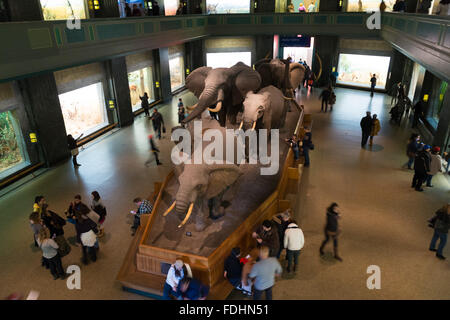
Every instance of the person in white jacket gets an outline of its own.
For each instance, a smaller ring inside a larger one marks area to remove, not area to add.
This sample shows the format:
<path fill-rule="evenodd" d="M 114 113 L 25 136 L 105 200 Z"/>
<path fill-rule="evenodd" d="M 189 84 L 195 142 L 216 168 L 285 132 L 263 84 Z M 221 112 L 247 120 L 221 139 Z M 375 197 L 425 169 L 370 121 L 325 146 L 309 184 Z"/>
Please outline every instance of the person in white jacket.
<path fill-rule="evenodd" d="M 294 273 L 298 264 L 298 259 L 300 252 L 304 245 L 304 236 L 302 230 L 299 228 L 297 223 L 293 220 L 288 226 L 285 232 L 284 239 L 284 246 L 287 251 L 286 256 L 288 261 L 287 272 L 289 273 L 291 270 L 292 260 L 294 260 L 293 269 Z"/>
<path fill-rule="evenodd" d="M 431 154 L 430 169 L 427 173 L 426 186 L 429 187 L 434 187 L 431 183 L 433 176 L 442 171 L 442 159 L 440 155 L 439 156 L 440 148 L 441 147 L 436 146 L 431 150 Z"/>

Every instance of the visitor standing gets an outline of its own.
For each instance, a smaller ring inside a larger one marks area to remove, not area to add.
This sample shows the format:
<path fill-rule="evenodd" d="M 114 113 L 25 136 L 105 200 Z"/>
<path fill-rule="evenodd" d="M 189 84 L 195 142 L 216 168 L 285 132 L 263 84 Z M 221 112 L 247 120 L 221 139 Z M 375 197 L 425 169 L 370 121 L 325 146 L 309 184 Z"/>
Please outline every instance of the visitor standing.
<path fill-rule="evenodd" d="M 371 85 L 370 88 L 370 93 L 371 97 L 373 97 L 375 88 L 376 87 L 377 77 L 376 79 L 376 74 L 373 74 L 373 75 L 370 80 Z"/>
<path fill-rule="evenodd" d="M 339 74 L 336 69 L 331 73 L 331 82 L 333 83 L 331 83 L 334 88 L 336 87 L 336 84 Z"/>
<path fill-rule="evenodd" d="M 420 118 L 424 117 L 423 116 L 424 104 L 425 103 L 421 100 L 416 103 L 416 104 L 413 108 L 413 113 L 414 111 L 413 117 L 413 121 L 412 128 L 416 128 L 418 126 Z"/>
<path fill-rule="evenodd" d="M 154 130 L 157 135 L 158 139 L 161 139 L 161 129 L 165 134 L 165 129 L 163 117 L 162 118 L 161 112 L 160 114 L 156 108 L 153 110 L 153 114 L 151 118 Z"/>
<path fill-rule="evenodd" d="M 31 228 L 33 232 L 33 236 L 34 242 L 35 247 L 39 247 L 37 240 L 39 233 L 39 232 L 43 227 L 40 217 L 39 213 L 37 212 L 32 212 L 29 217 L 30 225 Z"/>
<path fill-rule="evenodd" d="M 152 4 L 152 8 L 153 16 L 159 16 L 160 14 L 160 9 L 159 5 L 157 1 L 153 1 Z"/>
<path fill-rule="evenodd" d="M 284 246 L 287 251 L 286 256 L 288 261 L 287 272 L 291 272 L 291 266 L 293 261 L 293 271 L 296 272 L 298 264 L 298 259 L 300 252 L 304 245 L 304 235 L 302 231 L 299 227 L 295 220 L 292 220 L 285 231 L 284 236 Z"/>
<path fill-rule="evenodd" d="M 364 148 L 367 143 L 368 139 L 372 132 L 372 120 L 371 113 L 372 112 L 368 111 L 366 112 L 366 116 L 361 119 L 360 124 L 360 125 L 362 132 L 361 148 Z"/>
<path fill-rule="evenodd" d="M 292 148 L 294 155 L 294 161 L 296 161 L 299 159 L 300 155 L 300 148 L 299 141 L 296 135 L 294 134 L 291 138 L 287 139 L 285 139 L 285 142 Z"/>
<path fill-rule="evenodd" d="M 280 276 L 282 272 L 282 268 L 280 264 L 277 259 L 273 257 L 269 257 L 269 248 L 265 246 L 261 246 L 259 250 L 259 256 L 260 260 L 254 264 L 248 277 L 254 281 L 254 300 L 259 300 L 262 298 L 262 294 L 265 293 L 266 297 L 266 300 L 272 300 L 272 289 L 275 283 L 275 277 Z"/>
<path fill-rule="evenodd" d="M 134 216 L 134 221 L 132 227 L 131 226 L 132 232 L 132 236 L 134 236 L 138 227 L 140 226 L 140 216 L 143 214 L 149 214 L 152 212 L 153 208 L 152 204 L 148 200 L 138 197 L 133 200 L 133 203 L 138 207 L 137 211 L 131 211 L 131 212 Z"/>
<path fill-rule="evenodd" d="M 42 208 L 45 203 L 46 205 L 46 200 L 44 196 L 40 195 L 38 196 L 36 196 L 35 199 L 33 206 L 33 212 L 37 212 L 39 215 L 39 219 L 41 216 L 42 212 Z"/>
<path fill-rule="evenodd" d="M 142 97 L 140 95 L 139 97 L 141 101 L 141 106 L 144 110 L 145 115 L 146 117 L 150 117 L 149 110 L 149 98 L 147 93 L 145 91 L 144 94 Z"/>
<path fill-rule="evenodd" d="M 50 271 L 53 276 L 54 280 L 59 278 L 64 280 L 66 275 L 62 266 L 61 258 L 58 253 L 58 244 L 54 240 L 50 238 L 50 234 L 48 228 L 42 228 L 39 232 L 38 238 L 37 240 L 38 244 L 42 251 L 42 255 L 45 262 L 49 267 Z"/>
<path fill-rule="evenodd" d="M 183 13 L 183 3 L 180 2 L 177 9 L 176 14 L 177 15 L 182 15 Z"/>
<path fill-rule="evenodd" d="M 406 153 L 408 157 L 408 161 L 406 165 L 407 165 L 408 169 L 413 170 L 412 166 L 414 162 L 414 160 L 416 156 L 420 146 L 420 135 L 413 133 L 415 134 L 412 134 L 408 141 Z"/>
<path fill-rule="evenodd" d="M 298 12 L 301 13 L 305 13 L 306 11 L 306 7 L 302 4 L 304 3 L 300 3 L 298 8 Z"/>
<path fill-rule="evenodd" d="M 96 248 L 97 242 L 97 232 L 98 234 L 97 224 L 93 221 L 86 215 L 78 215 L 77 213 L 75 227 L 76 229 L 78 242 L 82 244 L 82 263 L 86 265 L 90 259 L 92 262 L 96 262 L 97 258 Z"/>
<path fill-rule="evenodd" d="M 292 2 L 291 1 L 287 7 L 287 11 L 290 13 L 294 13 L 295 12 L 295 8 Z"/>
<path fill-rule="evenodd" d="M 71 152 L 73 164 L 75 168 L 76 168 L 82 165 L 77 162 L 77 157 L 79 153 L 77 141 L 78 143 L 79 139 L 83 136 L 83 132 L 79 137 L 75 139 L 71 134 L 67 135 L 67 141 L 68 147 Z"/>
<path fill-rule="evenodd" d="M 91 194 L 92 198 L 91 207 L 92 210 L 99 215 L 98 225 L 99 233 L 98 231 L 98 236 L 99 238 L 104 236 L 104 229 L 103 225 L 106 218 L 107 212 L 106 208 L 103 203 L 99 194 L 98 191 L 93 191 Z"/>
<path fill-rule="evenodd" d="M 301 146 L 302 154 L 304 157 L 304 167 L 309 167 L 310 165 L 309 151 L 314 149 L 314 146 L 312 142 L 312 135 L 311 131 L 309 127 L 304 127 L 305 132 L 302 141 Z"/>
<path fill-rule="evenodd" d="M 335 259 L 342 262 L 342 258 L 338 254 L 338 236 L 340 232 L 338 225 L 338 219 L 340 219 L 340 210 L 337 203 L 333 203 L 327 208 L 326 217 L 326 223 L 324 232 L 325 234 L 325 239 L 322 243 L 319 251 L 321 256 L 325 254 L 323 250 L 325 246 L 330 239 L 331 238 L 333 240 L 334 256 Z"/>
<path fill-rule="evenodd" d="M 231 251 L 230 255 L 225 259 L 224 266 L 224 276 L 237 290 L 242 290 L 242 282 L 241 284 L 242 276 L 242 272 L 243 266 L 240 261 L 240 257 L 241 251 L 239 247 L 234 247 Z"/>
<path fill-rule="evenodd" d="M 279 237 L 279 241 L 280 245 L 279 250 L 276 256 L 278 260 L 279 259 L 283 250 L 285 247 L 283 246 L 284 242 L 284 235 L 287 228 L 291 221 L 292 211 L 291 209 L 288 209 L 283 212 L 279 214 L 272 218 L 272 220 L 277 229 L 277 232 Z"/>
<path fill-rule="evenodd" d="M 442 260 L 446 259 L 443 255 L 443 250 L 446 244 L 448 235 L 448 231 L 450 227 L 450 203 L 447 203 L 444 207 L 437 211 L 434 217 L 429 221 L 434 230 L 434 233 L 430 245 L 429 250 L 436 252 L 436 257 Z M 435 249 L 438 238 L 440 242 L 437 250 Z"/>
<path fill-rule="evenodd" d="M 419 151 L 415 158 L 414 163 L 414 174 L 411 187 L 420 192 L 424 191 L 422 188 L 422 184 L 426 181 L 428 173 L 430 170 L 430 157 L 429 152 L 431 148 L 429 145 L 424 145 L 421 151 Z"/>
<path fill-rule="evenodd" d="M 312 13 L 316 11 L 315 9 L 316 9 L 315 3 L 313 0 L 308 7 L 307 11 L 310 13 Z"/>
<path fill-rule="evenodd" d="M 436 11 L 436 14 L 442 16 L 449 16 L 450 14 L 450 0 L 441 0 Z"/>
<path fill-rule="evenodd" d="M 386 5 L 384 1 L 382 0 L 379 7 L 380 11 L 381 12 L 385 12 L 386 8 Z"/>
<path fill-rule="evenodd" d="M 329 87 L 323 90 L 319 96 L 322 100 L 321 105 L 321 111 L 327 112 L 332 90 L 330 85 Z"/>
<path fill-rule="evenodd" d="M 138 6 L 136 5 L 138 4 L 133 4 L 132 16 L 136 17 L 137 16 L 141 16 L 142 14 L 142 13 Z"/>
<path fill-rule="evenodd" d="M 131 17 L 132 15 L 132 11 L 128 3 L 125 3 L 125 13 L 126 17 Z"/>
<path fill-rule="evenodd" d="M 253 231 L 252 237 L 256 239 L 258 246 L 264 246 L 268 247 L 270 251 L 269 254 L 270 257 L 276 257 L 280 246 L 279 239 L 277 231 L 272 224 L 272 222 L 268 220 L 264 220 L 262 225 L 258 226 L 254 232 Z"/>
<path fill-rule="evenodd" d="M 433 176 L 437 174 L 438 172 L 442 171 L 442 159 L 440 155 L 439 156 L 440 148 L 441 147 L 436 146 L 432 148 L 430 156 L 430 168 L 428 172 L 427 171 L 426 186 L 429 187 L 433 187 L 432 183 L 431 183 Z"/>
<path fill-rule="evenodd" d="M 381 122 L 377 119 L 377 115 L 375 113 L 372 118 L 372 129 L 371 131 L 369 145 L 372 146 L 373 144 L 373 137 L 378 135 L 379 132 L 381 128 L 380 123 Z"/>
<path fill-rule="evenodd" d="M 50 236 L 58 245 L 58 252 L 60 257 L 64 257 L 70 253 L 71 249 L 70 245 L 67 242 L 64 236 L 64 227 L 66 223 L 65 219 L 64 219 L 54 212 L 49 210 L 48 209 L 48 204 L 44 204 L 42 209 L 42 213 L 41 218 L 42 222 L 50 232 Z"/>
<path fill-rule="evenodd" d="M 183 102 L 181 98 L 179 98 L 178 107 L 178 123 L 181 124 L 185 117 L 185 110 Z"/>
<path fill-rule="evenodd" d="M 174 264 L 171 265 L 167 274 L 167 275 L 163 290 L 163 300 L 170 300 L 171 294 L 177 298 L 181 295 L 178 290 L 178 286 L 181 279 L 188 276 L 188 272 L 185 264 L 181 259 L 177 259 Z"/>
<path fill-rule="evenodd" d="M 145 8 L 144 8 L 142 3 L 139 4 L 139 8 L 141 15 L 142 16 L 146 16 L 146 12 Z"/>
<path fill-rule="evenodd" d="M 396 0 L 396 2 L 393 7 L 393 12 L 405 12 L 406 10 L 406 5 L 404 1 L 405 0 Z"/>
<path fill-rule="evenodd" d="M 149 135 L 148 137 L 149 141 L 151 154 L 153 154 L 154 157 L 157 165 L 162 165 L 162 164 L 159 160 L 158 154 L 160 151 L 157 147 L 153 138 L 153 135 Z M 150 157 L 145 163 L 145 164 L 148 168 L 149 164 L 153 161 L 152 156 L 150 156 Z"/>

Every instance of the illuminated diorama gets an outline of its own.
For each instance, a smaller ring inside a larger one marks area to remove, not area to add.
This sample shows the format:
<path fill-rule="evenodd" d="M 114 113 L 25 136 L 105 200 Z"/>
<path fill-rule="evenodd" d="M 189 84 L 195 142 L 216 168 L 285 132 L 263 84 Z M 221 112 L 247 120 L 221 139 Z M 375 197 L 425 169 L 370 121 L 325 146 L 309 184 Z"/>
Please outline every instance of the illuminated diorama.
<path fill-rule="evenodd" d="M 153 82 L 152 71 L 152 67 L 148 67 L 132 72 L 128 73 L 128 78 L 132 108 L 133 112 L 141 108 L 141 101 L 140 99 L 146 92 L 149 98 L 149 102 L 154 101 Z"/>
<path fill-rule="evenodd" d="M 176 15 L 177 10 L 179 5 L 179 0 L 164 0 L 164 7 L 165 15 L 168 16 Z"/>
<path fill-rule="evenodd" d="M 250 13 L 250 0 L 206 0 L 207 12 L 209 14 L 218 14 L 239 13 Z"/>
<path fill-rule="evenodd" d="M 206 56 L 207 66 L 214 68 L 224 67 L 228 68 L 234 65 L 238 62 L 242 62 L 248 66 L 251 66 L 251 52 L 219 52 L 217 53 L 207 53 Z"/>
<path fill-rule="evenodd" d="M 108 125 L 103 88 L 102 82 L 100 82 L 59 95 L 59 98 L 67 134 L 70 134 L 75 137 L 80 135 L 82 133 L 86 136 Z"/>
<path fill-rule="evenodd" d="M 85 4 L 85 0 L 40 0 L 40 2 L 43 14 L 44 20 L 65 20 L 71 17 L 74 17 L 80 19 L 87 19 Z"/>
<path fill-rule="evenodd" d="M 2 177 L 8 172 L 12 171 L 26 162 L 25 149 L 23 139 L 20 131 L 20 127 L 17 120 L 14 116 L 14 112 L 10 111 L 0 112 L 0 177 Z"/>
<path fill-rule="evenodd" d="M 348 0 L 347 7 L 347 11 L 350 12 L 360 12 L 375 11 L 379 11 L 381 0 Z M 384 0 L 386 7 L 385 11 L 392 11 L 394 5 L 396 1 L 394 0 Z"/>
<path fill-rule="evenodd" d="M 180 88 L 184 85 L 185 78 L 184 77 L 184 59 L 182 55 L 180 54 L 169 59 L 170 78 L 171 84 L 171 90 L 173 91 Z"/>
<path fill-rule="evenodd" d="M 391 57 L 387 56 L 359 55 L 359 54 L 339 54 L 338 74 L 339 72 L 337 83 L 347 85 L 369 88 L 371 84 L 370 80 L 373 74 L 375 74 L 377 79 L 376 86 L 377 89 L 385 89 Z"/>

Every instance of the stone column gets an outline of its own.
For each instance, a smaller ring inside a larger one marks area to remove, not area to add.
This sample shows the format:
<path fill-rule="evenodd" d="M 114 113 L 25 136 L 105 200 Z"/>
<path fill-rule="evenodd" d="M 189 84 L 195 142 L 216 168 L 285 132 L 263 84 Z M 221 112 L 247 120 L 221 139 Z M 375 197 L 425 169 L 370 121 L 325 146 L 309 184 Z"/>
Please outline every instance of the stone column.
<path fill-rule="evenodd" d="M 168 48 L 161 48 L 157 51 L 159 51 L 160 76 L 159 80 L 160 82 L 161 94 L 161 98 L 164 102 L 169 102 L 172 96 L 171 93 L 170 70 L 169 67 L 169 59 Z"/>
<path fill-rule="evenodd" d="M 132 111 L 131 99 L 129 89 L 128 76 L 126 62 L 125 57 L 121 57 L 110 60 L 110 69 L 113 88 L 115 96 L 115 104 L 117 109 L 118 121 L 120 127 L 126 126 L 132 124 L 134 120 L 134 115 Z"/>
<path fill-rule="evenodd" d="M 41 8 L 39 0 L 7 0 L 6 6 L 8 7 L 10 21 L 30 21 L 43 20 Z"/>
<path fill-rule="evenodd" d="M 447 88 L 444 98 L 442 109 L 439 115 L 439 121 L 438 126 L 436 132 L 434 136 L 433 144 L 442 147 L 440 148 L 446 150 L 445 142 L 449 143 L 450 141 L 446 141 L 446 140 L 450 133 L 450 89 Z"/>

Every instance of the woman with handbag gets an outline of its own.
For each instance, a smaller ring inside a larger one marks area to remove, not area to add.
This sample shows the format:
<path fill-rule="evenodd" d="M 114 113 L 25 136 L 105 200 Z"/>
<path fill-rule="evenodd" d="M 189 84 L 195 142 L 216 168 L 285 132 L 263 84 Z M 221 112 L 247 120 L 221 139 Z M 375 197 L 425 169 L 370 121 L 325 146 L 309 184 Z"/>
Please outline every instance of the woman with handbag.
<path fill-rule="evenodd" d="M 325 255 L 323 250 L 328 241 L 332 238 L 333 239 L 334 253 L 334 258 L 339 261 L 343 261 L 341 257 L 338 254 L 338 236 L 340 232 L 338 225 L 338 220 L 340 217 L 340 211 L 337 203 L 333 202 L 327 209 L 326 218 L 327 216 L 326 223 L 324 232 L 325 234 L 325 239 L 322 243 L 320 249 L 320 255 Z"/>
<path fill-rule="evenodd" d="M 88 257 L 93 262 L 97 261 L 96 248 L 98 228 L 97 230 L 97 224 L 85 215 L 78 215 L 77 213 L 76 225 L 75 225 L 77 233 L 77 239 L 82 245 L 82 260 L 83 264 L 88 264 Z"/>

